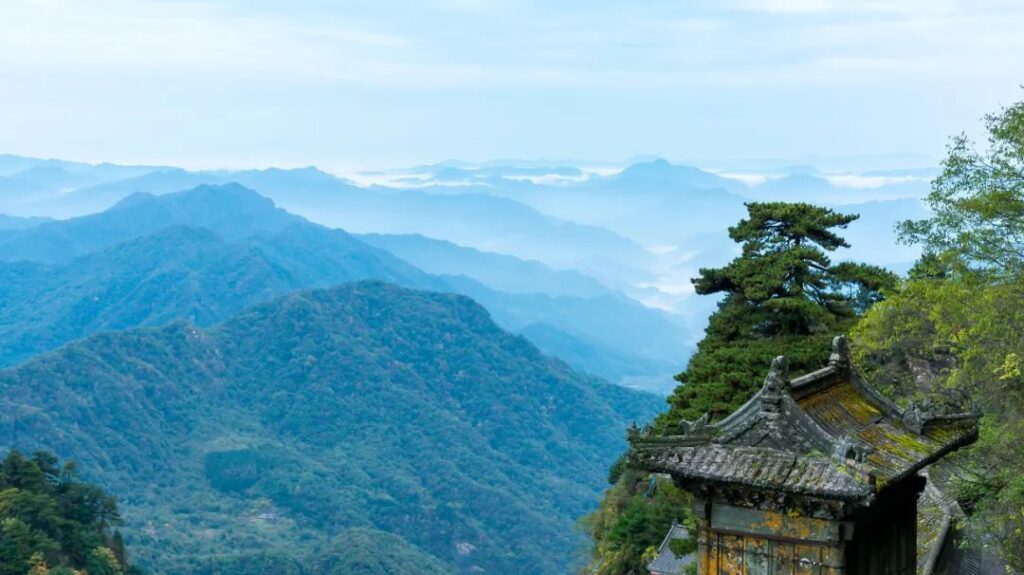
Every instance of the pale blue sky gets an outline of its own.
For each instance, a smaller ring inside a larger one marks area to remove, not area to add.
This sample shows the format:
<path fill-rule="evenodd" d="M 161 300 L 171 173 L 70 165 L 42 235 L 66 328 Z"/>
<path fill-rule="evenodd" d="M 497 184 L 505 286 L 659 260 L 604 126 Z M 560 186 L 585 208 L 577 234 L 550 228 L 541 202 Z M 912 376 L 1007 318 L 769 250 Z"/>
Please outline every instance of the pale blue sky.
<path fill-rule="evenodd" d="M 613 161 L 650 153 L 676 159 L 920 154 L 938 159 L 950 134 L 976 126 L 981 114 L 1024 97 L 1024 1 L 932 0 L 844 2 L 829 0 L 628 0 L 408 0 L 300 1 L 2 0 L 0 12 L 0 152 L 100 161 L 171 163 L 196 167 L 316 164 L 338 170 L 424 163 L 452 158 L 537 157 Z"/>

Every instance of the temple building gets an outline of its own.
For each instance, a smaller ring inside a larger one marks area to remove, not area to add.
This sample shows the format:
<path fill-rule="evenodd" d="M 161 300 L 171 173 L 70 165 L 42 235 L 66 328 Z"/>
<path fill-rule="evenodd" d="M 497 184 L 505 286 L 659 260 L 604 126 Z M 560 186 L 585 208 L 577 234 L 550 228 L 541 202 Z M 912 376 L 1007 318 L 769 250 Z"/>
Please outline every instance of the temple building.
<path fill-rule="evenodd" d="M 697 523 L 697 574 L 773 575 L 803 574 L 814 575 L 914 575 L 926 558 L 918 558 L 918 501 L 927 483 L 920 471 L 952 451 L 977 439 L 977 413 L 939 413 L 918 404 L 902 409 L 872 389 L 852 367 L 845 338 L 835 338 L 829 366 L 790 380 L 786 358 L 775 358 L 761 391 L 734 413 L 713 425 L 707 416 L 695 422 L 685 422 L 667 435 L 655 435 L 650 429 L 629 431 L 631 467 L 671 476 L 676 484 L 693 494 Z"/>

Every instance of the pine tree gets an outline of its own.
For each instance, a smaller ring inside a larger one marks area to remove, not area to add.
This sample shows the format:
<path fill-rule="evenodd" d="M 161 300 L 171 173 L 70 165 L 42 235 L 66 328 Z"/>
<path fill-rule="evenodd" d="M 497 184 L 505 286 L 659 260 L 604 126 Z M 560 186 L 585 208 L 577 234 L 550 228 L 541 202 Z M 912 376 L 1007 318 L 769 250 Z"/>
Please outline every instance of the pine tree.
<path fill-rule="evenodd" d="M 848 262 L 833 264 L 827 253 L 850 246 L 834 229 L 842 229 L 859 217 L 804 203 L 747 203 L 748 217 L 729 229 L 730 238 L 742 244 L 742 254 L 722 268 L 700 269 L 700 276 L 693 280 L 697 293 L 704 295 L 725 294 L 710 320 L 706 334 L 684 372 L 675 377 L 681 384 L 669 399 L 671 410 L 658 419 L 658 426 L 672 426 L 682 419 L 693 420 L 710 411 L 714 416 L 725 415 L 741 405 L 757 389 L 773 357 L 784 353 L 790 360 L 791 367 L 795 372 L 817 368 L 828 359 L 830 337 L 848 330 L 857 316 L 881 298 L 881 291 L 898 283 L 895 275 L 876 266 Z"/>

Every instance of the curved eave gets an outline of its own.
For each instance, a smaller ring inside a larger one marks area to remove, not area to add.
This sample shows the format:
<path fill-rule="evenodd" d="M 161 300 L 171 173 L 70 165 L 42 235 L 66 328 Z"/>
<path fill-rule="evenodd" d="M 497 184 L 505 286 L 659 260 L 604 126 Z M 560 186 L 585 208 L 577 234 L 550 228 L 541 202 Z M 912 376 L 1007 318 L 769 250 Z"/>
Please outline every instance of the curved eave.
<path fill-rule="evenodd" d="M 768 449 L 741 447 L 735 448 L 716 445 L 705 445 L 696 447 L 665 447 L 660 449 L 630 450 L 630 462 L 632 466 L 656 473 L 667 473 L 677 480 L 768 490 L 786 494 L 809 496 L 846 501 L 860 501 L 871 497 L 874 492 L 867 476 L 851 466 L 847 471 L 827 458 L 804 456 Z"/>

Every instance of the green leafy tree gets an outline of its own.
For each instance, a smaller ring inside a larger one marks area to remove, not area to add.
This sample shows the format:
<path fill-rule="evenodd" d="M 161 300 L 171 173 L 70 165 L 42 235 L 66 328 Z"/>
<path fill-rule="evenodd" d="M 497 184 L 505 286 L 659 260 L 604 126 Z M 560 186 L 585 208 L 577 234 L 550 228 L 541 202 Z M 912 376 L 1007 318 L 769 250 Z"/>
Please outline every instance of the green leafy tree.
<path fill-rule="evenodd" d="M 21 519 L 14 517 L 4 517 L 0 522 L 0 575 L 23 575 L 31 566 L 30 562 L 33 555 L 40 553 L 44 554 L 52 552 L 56 549 L 55 543 L 43 534 L 33 530 L 31 526 Z"/>
<path fill-rule="evenodd" d="M 123 571 L 114 554 L 109 548 L 103 547 L 97 547 L 88 556 L 85 567 L 87 572 L 91 575 L 122 575 Z"/>
<path fill-rule="evenodd" d="M 646 573 L 646 565 L 653 556 L 674 521 L 679 521 L 689 525 L 693 534 L 694 525 L 690 508 L 691 496 L 675 487 L 670 480 L 656 479 L 653 488 L 648 475 L 626 468 L 606 493 L 598 510 L 581 520 L 581 527 L 593 537 L 595 543 L 587 573 L 594 575 L 624 575 L 630 573 Z"/>
<path fill-rule="evenodd" d="M 987 147 L 979 149 L 964 133 L 953 139 L 940 176 L 935 180 L 927 201 L 933 213 L 929 219 L 905 222 L 900 226 L 901 240 L 920 245 L 933 255 L 952 256 L 972 269 L 1002 278 L 1014 279 L 1020 276 L 1024 267 L 1024 101 L 984 118 L 989 138 Z"/>
<path fill-rule="evenodd" d="M 114 555 L 120 565 L 126 565 L 128 564 L 126 551 L 123 536 L 119 530 L 115 530 L 110 543 L 110 548 Z"/>
<path fill-rule="evenodd" d="M 868 313 L 855 331 L 855 360 L 864 367 L 889 376 L 882 390 L 899 399 L 941 400 L 951 391 L 970 396 L 985 413 L 979 440 L 974 448 L 957 455 L 957 467 L 949 484 L 972 512 L 968 530 L 985 542 L 997 544 L 1003 558 L 1013 569 L 1024 569 L 1024 453 L 1020 448 L 1024 438 L 1024 318 L 1024 102 L 987 116 L 988 145 L 980 149 L 964 135 L 954 138 L 942 170 L 927 200 L 933 216 L 925 220 L 906 222 L 900 226 L 901 240 L 923 246 L 925 254 L 898 291 Z"/>

